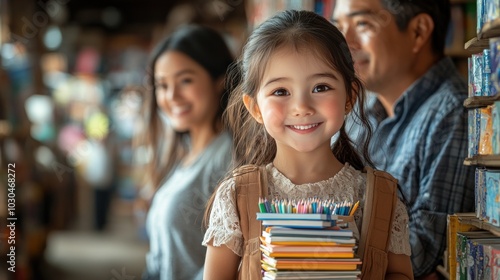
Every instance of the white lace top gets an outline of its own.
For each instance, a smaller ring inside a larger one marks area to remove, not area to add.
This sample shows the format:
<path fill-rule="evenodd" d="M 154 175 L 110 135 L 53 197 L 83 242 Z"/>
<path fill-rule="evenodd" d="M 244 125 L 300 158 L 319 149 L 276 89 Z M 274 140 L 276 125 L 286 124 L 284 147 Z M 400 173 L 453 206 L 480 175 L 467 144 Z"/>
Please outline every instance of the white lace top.
<path fill-rule="evenodd" d="M 303 199 L 311 197 L 317 197 L 321 199 L 332 198 L 336 201 L 360 201 L 360 206 L 355 214 L 355 221 L 348 226 L 354 233 L 355 237 L 359 239 L 359 231 L 363 210 L 364 194 L 366 186 L 366 176 L 346 163 L 342 169 L 333 177 L 323 181 L 299 185 L 295 185 L 271 164 L 267 164 L 269 198 L 290 199 Z M 217 191 L 210 218 L 209 226 L 205 234 L 202 244 L 206 246 L 211 241 L 213 246 L 220 246 L 224 244 L 239 256 L 243 256 L 243 238 L 236 209 L 236 201 L 234 200 L 235 182 L 234 178 L 224 182 Z M 398 200 L 390 239 L 389 250 L 396 254 L 404 254 L 410 256 L 411 252 L 409 240 L 408 215 L 404 204 Z"/>

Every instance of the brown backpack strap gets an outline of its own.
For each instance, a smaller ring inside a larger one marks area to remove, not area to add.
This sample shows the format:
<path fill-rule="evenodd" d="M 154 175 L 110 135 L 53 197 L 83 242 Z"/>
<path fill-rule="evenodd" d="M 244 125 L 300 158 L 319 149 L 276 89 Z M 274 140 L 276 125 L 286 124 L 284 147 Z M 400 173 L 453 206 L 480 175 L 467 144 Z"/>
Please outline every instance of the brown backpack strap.
<path fill-rule="evenodd" d="M 252 165 L 247 165 L 237 169 L 233 174 L 236 181 L 236 197 L 237 209 L 244 242 L 244 249 L 239 274 L 239 279 L 258 279 L 255 277 L 261 277 L 260 260 L 260 243 L 259 238 L 262 231 L 261 223 L 256 218 L 256 213 L 260 211 L 258 207 L 259 197 L 267 197 L 267 176 L 265 168 Z"/>
<path fill-rule="evenodd" d="M 358 256 L 363 260 L 362 271 L 362 279 L 384 279 L 387 266 L 387 256 L 390 236 L 397 200 L 397 180 L 388 173 L 376 170 L 366 167 L 367 179 L 367 187 L 366 191 L 360 241 L 358 251 Z"/>

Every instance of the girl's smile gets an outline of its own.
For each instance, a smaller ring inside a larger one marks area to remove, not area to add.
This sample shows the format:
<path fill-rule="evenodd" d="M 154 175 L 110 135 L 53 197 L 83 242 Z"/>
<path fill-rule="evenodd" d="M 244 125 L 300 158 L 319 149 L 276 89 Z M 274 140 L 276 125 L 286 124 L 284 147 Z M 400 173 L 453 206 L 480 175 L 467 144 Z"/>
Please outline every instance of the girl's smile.
<path fill-rule="evenodd" d="M 292 130 L 296 132 L 301 134 L 305 134 L 313 132 L 318 128 L 318 126 L 322 124 L 323 123 L 312 123 L 314 124 L 298 125 L 289 125 L 288 127 Z"/>

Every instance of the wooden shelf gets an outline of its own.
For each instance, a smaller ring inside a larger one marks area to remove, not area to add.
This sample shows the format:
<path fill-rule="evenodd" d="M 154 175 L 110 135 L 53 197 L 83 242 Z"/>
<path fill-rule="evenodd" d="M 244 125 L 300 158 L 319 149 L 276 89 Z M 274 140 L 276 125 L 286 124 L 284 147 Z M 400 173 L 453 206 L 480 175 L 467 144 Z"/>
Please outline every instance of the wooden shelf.
<path fill-rule="evenodd" d="M 484 49 L 489 48 L 489 40 L 487 39 L 481 39 L 481 40 L 476 37 L 474 37 L 465 43 L 464 48 L 466 50 L 472 53 L 478 53 L 483 51 Z"/>
<path fill-rule="evenodd" d="M 487 222 L 481 220 L 474 216 L 475 217 L 462 217 L 458 217 L 460 223 L 471 225 L 472 225 L 481 229 L 489 231 L 495 235 L 500 237 L 500 227 L 498 227 L 494 226 Z"/>
<path fill-rule="evenodd" d="M 496 94 L 498 95 L 492 96 L 478 96 L 470 97 L 464 100 L 464 104 L 463 102 L 464 107 L 468 108 L 468 109 L 485 107 L 489 105 L 491 105 L 496 101 L 500 100 L 500 95 Z"/>
<path fill-rule="evenodd" d="M 500 37 L 500 18 L 499 18 L 485 24 L 479 34 L 465 43 L 464 48 L 465 49 L 473 53 L 477 53 L 489 47 L 489 38 L 496 37 Z"/>
<path fill-rule="evenodd" d="M 464 165 L 469 166 L 474 166 L 495 167 L 500 167 L 500 155 L 477 155 L 470 158 L 466 158 L 464 161 Z"/>

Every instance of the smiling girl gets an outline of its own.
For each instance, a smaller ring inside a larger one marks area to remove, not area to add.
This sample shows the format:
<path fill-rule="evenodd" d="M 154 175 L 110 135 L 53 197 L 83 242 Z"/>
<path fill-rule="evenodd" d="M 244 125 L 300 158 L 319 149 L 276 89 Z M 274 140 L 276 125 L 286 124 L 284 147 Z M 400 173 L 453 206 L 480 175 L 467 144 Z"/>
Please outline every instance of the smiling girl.
<path fill-rule="evenodd" d="M 343 35 L 330 23 L 322 17 L 312 12 L 302 11 L 284 11 L 266 21 L 251 34 L 233 75 L 241 82 L 232 93 L 227 112 L 229 123 L 234 132 L 234 141 L 238 167 L 249 164 L 266 167 L 269 198 L 296 200 L 316 197 L 324 199 L 363 201 L 366 185 L 366 177 L 360 170 L 370 161 L 366 154 L 366 144 L 359 154 L 345 133 L 344 122 L 346 115 L 358 112 L 358 120 L 367 125 L 363 112 L 364 89 L 354 72 L 351 56 Z M 208 246 L 204 279 L 236 279 L 241 258 L 245 254 L 244 243 L 235 198 L 235 177 L 231 176 L 222 181 L 207 208 L 208 228 L 202 244 Z M 403 202 L 398 201 L 390 239 L 387 273 L 385 279 L 407 279 L 412 277 L 407 226 L 408 218 Z M 358 238 L 363 209 L 355 213 L 355 221 L 350 226 Z M 240 275 L 253 275 L 248 279 L 255 279 L 259 276 L 247 271 L 240 271 Z M 333 135 L 338 135 L 336 142 L 330 146 Z"/>

